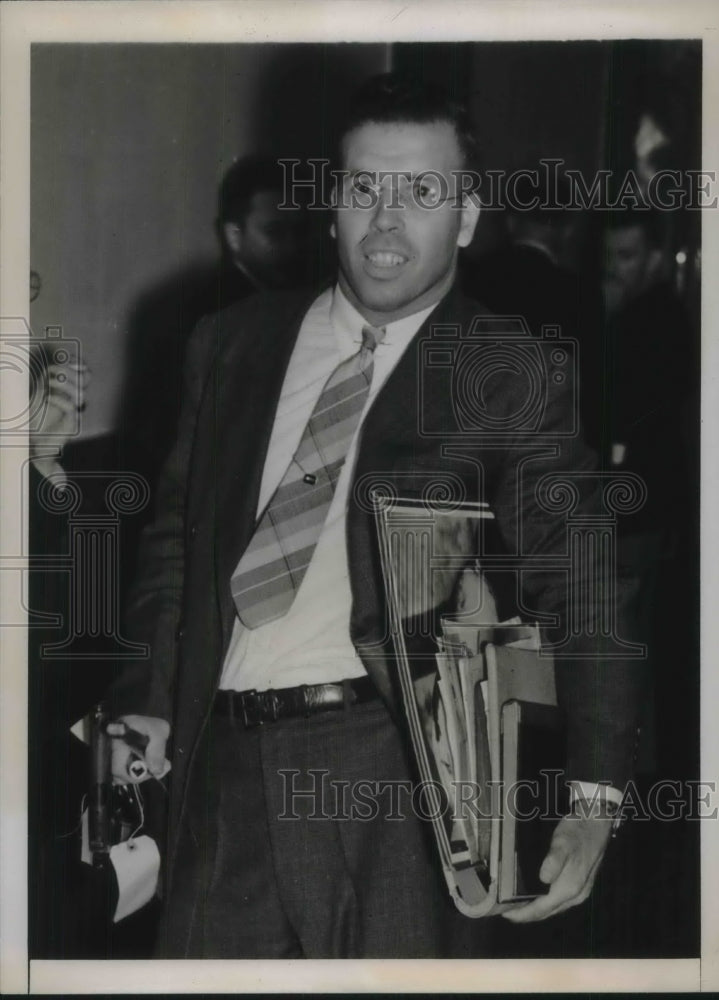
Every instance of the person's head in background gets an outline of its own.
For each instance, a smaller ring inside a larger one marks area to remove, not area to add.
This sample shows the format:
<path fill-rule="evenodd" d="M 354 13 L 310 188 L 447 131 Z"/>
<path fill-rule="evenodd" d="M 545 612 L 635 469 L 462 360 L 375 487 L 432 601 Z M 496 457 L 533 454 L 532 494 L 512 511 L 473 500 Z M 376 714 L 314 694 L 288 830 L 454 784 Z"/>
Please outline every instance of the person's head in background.
<path fill-rule="evenodd" d="M 605 307 L 610 313 L 622 308 L 657 282 L 663 277 L 664 258 L 662 246 L 662 232 L 656 214 L 650 210 L 634 210 L 628 209 L 609 213 L 606 218 L 603 239 L 603 264 L 602 285 Z"/>
<path fill-rule="evenodd" d="M 475 169 L 475 142 L 466 112 L 439 87 L 389 73 L 368 80 L 355 94 L 339 133 L 338 167 L 347 173 L 335 193 L 336 207 L 331 233 L 337 242 L 340 289 L 368 321 L 382 325 L 434 305 L 450 287 L 455 277 L 458 249 L 471 242 L 480 209 L 461 189 L 456 173 Z"/>
<path fill-rule="evenodd" d="M 546 182 L 544 169 L 541 165 L 530 171 L 518 173 L 514 178 L 510 175 L 505 193 L 506 228 L 509 241 L 514 245 L 532 246 L 542 251 L 556 264 L 565 264 L 570 252 L 578 221 L 578 213 L 570 208 L 571 188 L 566 178 L 560 175 L 555 178 L 550 192 Z"/>
<path fill-rule="evenodd" d="M 305 230 L 304 214 L 302 210 L 278 207 L 284 202 L 284 170 L 277 160 L 268 157 L 248 156 L 234 162 L 225 175 L 219 188 L 217 228 L 225 256 L 231 265 L 242 271 L 258 288 L 281 288 L 301 284 Z"/>

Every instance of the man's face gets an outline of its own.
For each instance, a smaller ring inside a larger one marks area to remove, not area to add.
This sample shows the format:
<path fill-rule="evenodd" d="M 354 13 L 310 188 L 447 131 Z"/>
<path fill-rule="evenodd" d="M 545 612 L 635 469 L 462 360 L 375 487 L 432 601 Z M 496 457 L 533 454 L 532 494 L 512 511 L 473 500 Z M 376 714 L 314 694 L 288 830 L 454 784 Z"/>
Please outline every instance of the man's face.
<path fill-rule="evenodd" d="M 284 195 L 278 191 L 259 191 L 252 196 L 246 215 L 240 223 L 225 223 L 225 236 L 235 259 L 241 263 L 257 281 L 268 287 L 280 287 L 297 282 L 303 228 L 303 220 L 299 211 L 278 209 Z"/>
<path fill-rule="evenodd" d="M 331 233 L 337 238 L 340 288 L 369 321 L 380 326 L 436 303 L 450 286 L 455 273 L 458 248 L 471 242 L 479 210 L 467 202 L 463 207 L 456 202 L 453 172 L 464 166 L 456 134 L 451 123 L 439 121 L 425 124 L 403 123 L 367 123 L 352 131 L 345 139 L 343 169 L 351 175 L 345 186 L 345 198 L 339 200 Z M 425 207 L 416 199 L 403 197 L 402 182 L 399 194 L 390 177 L 381 180 L 381 172 L 415 176 L 429 171 L 446 179 L 442 193 L 447 199 L 433 208 Z M 351 177 L 356 176 L 362 190 L 362 179 L 369 174 L 380 186 L 369 207 L 343 207 L 352 203 Z"/>
<path fill-rule="evenodd" d="M 642 226 L 631 226 L 624 228 L 611 230 L 606 234 L 605 241 L 604 272 L 603 279 L 605 298 L 608 308 L 615 308 L 639 294 L 647 286 L 652 268 L 653 252 Z"/>

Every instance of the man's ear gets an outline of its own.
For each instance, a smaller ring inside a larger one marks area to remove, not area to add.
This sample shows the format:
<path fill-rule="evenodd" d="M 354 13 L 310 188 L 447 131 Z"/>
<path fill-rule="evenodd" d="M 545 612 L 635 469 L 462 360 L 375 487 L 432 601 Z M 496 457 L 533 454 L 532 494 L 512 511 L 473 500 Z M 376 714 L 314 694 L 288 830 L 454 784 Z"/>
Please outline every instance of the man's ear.
<path fill-rule="evenodd" d="M 330 226 L 330 234 L 332 238 L 336 240 L 337 236 L 336 227 L 335 221 L 333 221 Z"/>
<path fill-rule="evenodd" d="M 480 205 L 478 200 L 470 193 L 463 194 L 461 213 L 461 222 L 456 244 L 460 247 L 466 247 L 471 243 L 478 221 L 480 213 Z"/>
<path fill-rule="evenodd" d="M 224 240 L 231 253 L 236 256 L 241 252 L 242 246 L 242 228 L 238 223 L 230 221 L 222 223 L 222 232 Z"/>

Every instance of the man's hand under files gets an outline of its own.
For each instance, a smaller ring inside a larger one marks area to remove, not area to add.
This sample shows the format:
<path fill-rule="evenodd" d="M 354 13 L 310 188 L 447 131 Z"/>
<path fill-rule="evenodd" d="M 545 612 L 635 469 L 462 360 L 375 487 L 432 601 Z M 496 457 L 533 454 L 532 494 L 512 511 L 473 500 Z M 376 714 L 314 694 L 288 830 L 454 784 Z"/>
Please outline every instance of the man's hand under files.
<path fill-rule="evenodd" d="M 167 771 L 169 766 L 165 756 L 165 750 L 170 731 L 169 723 L 161 718 L 138 715 L 125 715 L 107 725 L 107 732 L 112 738 L 112 769 L 113 781 L 119 784 L 138 783 L 150 776 L 161 778 Z M 138 778 L 129 770 L 129 765 L 139 757 L 144 758 L 149 774 Z M 139 749 L 129 737 L 128 730 L 148 740 L 143 749 Z"/>
<path fill-rule="evenodd" d="M 612 830 L 613 821 L 611 817 L 590 817 L 578 815 L 570 815 L 561 819 L 554 832 L 549 850 L 540 870 L 540 879 L 551 887 L 548 893 L 502 914 L 508 920 L 514 923 L 521 923 L 542 920 L 560 913 L 585 901 L 589 896 Z"/>

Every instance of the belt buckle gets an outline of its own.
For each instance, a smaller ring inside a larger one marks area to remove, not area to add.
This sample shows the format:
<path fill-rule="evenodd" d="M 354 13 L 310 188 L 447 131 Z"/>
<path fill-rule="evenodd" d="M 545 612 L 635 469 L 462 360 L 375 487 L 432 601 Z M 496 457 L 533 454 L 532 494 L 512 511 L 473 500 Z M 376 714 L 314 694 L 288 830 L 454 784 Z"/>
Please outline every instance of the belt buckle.
<path fill-rule="evenodd" d="M 240 694 L 241 711 L 243 722 L 246 728 L 254 728 L 263 724 L 263 719 L 251 716 L 252 710 L 259 711 L 259 702 L 256 689 L 253 689 Z"/>

